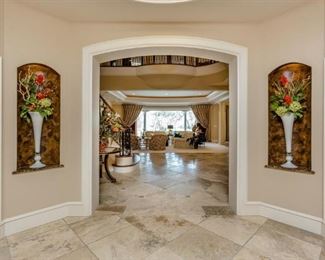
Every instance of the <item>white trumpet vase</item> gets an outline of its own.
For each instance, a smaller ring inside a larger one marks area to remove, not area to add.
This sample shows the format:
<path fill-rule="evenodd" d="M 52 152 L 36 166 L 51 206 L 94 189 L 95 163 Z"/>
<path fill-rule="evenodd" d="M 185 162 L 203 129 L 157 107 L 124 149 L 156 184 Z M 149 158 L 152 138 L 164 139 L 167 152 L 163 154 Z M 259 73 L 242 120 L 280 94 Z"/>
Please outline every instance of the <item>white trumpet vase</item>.
<path fill-rule="evenodd" d="M 282 116 L 281 115 L 281 119 L 283 124 L 285 136 L 286 148 L 286 161 L 285 163 L 281 165 L 281 167 L 286 168 L 292 169 L 299 168 L 294 164 L 292 162 L 293 158 L 292 153 L 292 140 L 293 126 L 295 118 L 293 113 L 288 113 Z"/>
<path fill-rule="evenodd" d="M 36 169 L 42 168 L 46 166 L 45 164 L 41 162 L 41 140 L 43 121 L 43 116 L 38 112 L 29 112 L 29 114 L 31 118 L 33 127 L 34 141 L 34 146 L 35 154 L 34 158 L 35 162 L 29 168 Z"/>

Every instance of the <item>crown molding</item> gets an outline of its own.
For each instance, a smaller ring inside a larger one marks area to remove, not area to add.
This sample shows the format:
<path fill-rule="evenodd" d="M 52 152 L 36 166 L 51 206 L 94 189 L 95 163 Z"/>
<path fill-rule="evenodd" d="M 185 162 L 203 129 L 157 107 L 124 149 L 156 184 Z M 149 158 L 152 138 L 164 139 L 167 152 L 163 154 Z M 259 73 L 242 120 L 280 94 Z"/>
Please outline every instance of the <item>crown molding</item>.
<path fill-rule="evenodd" d="M 215 104 L 219 102 L 223 102 L 221 101 L 228 100 L 229 98 L 229 91 L 215 91 L 213 92 L 207 96 L 208 102 L 214 104 Z"/>
<path fill-rule="evenodd" d="M 229 99 L 229 91 L 214 91 L 207 96 L 189 97 L 157 97 L 129 96 L 125 95 L 122 91 L 108 91 L 111 96 L 120 103 L 140 104 L 146 106 L 188 106 L 194 104 L 201 104 L 208 103 L 215 104 L 222 101 Z"/>
<path fill-rule="evenodd" d="M 108 91 L 110 95 L 114 96 L 113 97 L 121 102 L 127 102 L 126 100 L 128 97 L 121 91 Z"/>

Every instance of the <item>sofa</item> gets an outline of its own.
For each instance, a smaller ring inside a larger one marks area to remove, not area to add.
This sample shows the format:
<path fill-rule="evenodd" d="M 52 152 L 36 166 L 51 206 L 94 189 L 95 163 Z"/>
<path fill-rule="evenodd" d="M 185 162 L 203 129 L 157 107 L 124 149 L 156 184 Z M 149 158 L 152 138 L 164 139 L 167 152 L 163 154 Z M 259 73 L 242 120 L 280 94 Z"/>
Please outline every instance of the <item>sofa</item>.
<path fill-rule="evenodd" d="M 164 150 L 166 149 L 166 145 L 168 138 L 169 137 L 165 134 L 156 134 L 152 136 L 149 142 L 149 150 Z"/>
<path fill-rule="evenodd" d="M 151 137 L 155 135 L 167 135 L 166 133 L 168 132 L 164 131 L 145 131 L 145 137 Z"/>
<path fill-rule="evenodd" d="M 194 147 L 190 145 L 189 144 L 187 141 L 187 138 L 184 138 L 174 137 L 173 144 L 174 142 L 174 148 L 179 149 L 188 149 Z"/>
<path fill-rule="evenodd" d="M 177 131 L 175 132 L 179 134 L 182 136 L 177 138 L 187 138 L 185 139 L 193 137 L 193 132 L 191 131 Z"/>
<path fill-rule="evenodd" d="M 192 137 L 193 136 L 193 132 L 191 131 L 177 131 L 176 130 L 175 135 L 173 138 L 173 142 L 174 148 L 183 149 L 187 149 L 191 147 L 187 142 L 187 139 Z"/>

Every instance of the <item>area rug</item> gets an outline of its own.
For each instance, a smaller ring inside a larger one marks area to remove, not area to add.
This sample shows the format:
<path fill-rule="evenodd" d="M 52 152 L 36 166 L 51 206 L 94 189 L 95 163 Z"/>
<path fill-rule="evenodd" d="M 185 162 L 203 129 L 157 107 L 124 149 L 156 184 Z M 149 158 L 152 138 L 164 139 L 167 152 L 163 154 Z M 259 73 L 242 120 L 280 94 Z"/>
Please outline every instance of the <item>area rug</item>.
<path fill-rule="evenodd" d="M 228 153 L 228 147 L 226 146 L 214 143 L 210 143 L 208 142 L 203 146 L 199 146 L 199 148 L 198 149 L 190 148 L 174 148 L 173 145 L 166 147 L 166 150 L 159 151 L 145 150 L 136 150 L 132 152 L 139 153 Z"/>

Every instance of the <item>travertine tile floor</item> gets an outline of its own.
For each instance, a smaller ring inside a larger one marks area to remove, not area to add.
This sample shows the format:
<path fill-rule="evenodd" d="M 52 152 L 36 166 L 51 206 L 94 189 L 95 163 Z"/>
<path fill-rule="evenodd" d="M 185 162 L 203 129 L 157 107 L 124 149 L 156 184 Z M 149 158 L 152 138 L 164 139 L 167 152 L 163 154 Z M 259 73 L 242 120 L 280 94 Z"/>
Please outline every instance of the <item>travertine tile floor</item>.
<path fill-rule="evenodd" d="M 112 184 L 102 180 L 100 191 L 101 206 L 90 218 L 71 217 L 22 232 L 0 240 L 0 259 L 31 259 L 88 260 L 92 259 L 149 260 L 233 259 L 237 260 L 272 259 L 276 260 L 287 259 L 325 259 L 323 241 L 321 237 L 304 231 L 257 216 L 241 217 L 233 215 L 227 206 L 228 190 L 227 154 L 142 154 L 139 170 L 131 174 L 118 174 L 118 184 Z"/>

